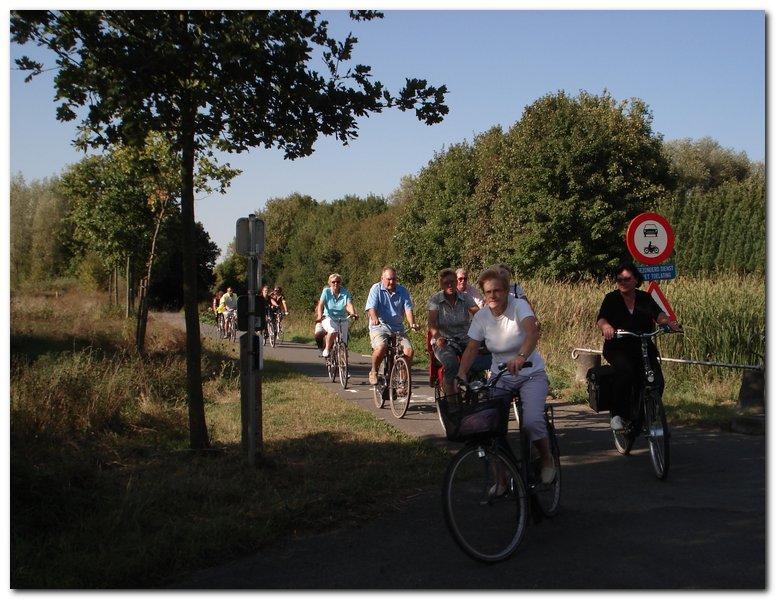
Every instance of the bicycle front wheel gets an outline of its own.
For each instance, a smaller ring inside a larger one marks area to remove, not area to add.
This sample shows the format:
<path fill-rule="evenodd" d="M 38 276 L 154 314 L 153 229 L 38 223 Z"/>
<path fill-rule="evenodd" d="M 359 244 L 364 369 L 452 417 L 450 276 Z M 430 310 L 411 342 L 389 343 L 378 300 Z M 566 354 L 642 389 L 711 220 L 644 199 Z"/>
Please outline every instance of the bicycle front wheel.
<path fill-rule="evenodd" d="M 665 480 L 668 474 L 670 462 L 669 443 L 670 436 L 662 400 L 654 390 L 645 397 L 645 420 L 651 460 L 656 476 L 661 480 Z"/>
<path fill-rule="evenodd" d="M 409 405 L 411 394 L 411 374 L 408 363 L 404 357 L 400 356 L 395 361 L 389 377 L 389 400 L 392 413 L 397 418 L 402 418 L 406 413 Z"/>
<path fill-rule="evenodd" d="M 348 371 L 348 351 L 347 346 L 343 343 L 339 342 L 335 344 L 335 348 L 337 348 L 337 363 L 340 380 L 340 383 L 343 389 L 347 389 L 348 380 L 349 376 Z"/>
<path fill-rule="evenodd" d="M 325 358 L 328 375 L 331 382 L 334 382 L 336 378 L 337 372 L 336 346 L 333 346 L 328 357 Z"/>
<path fill-rule="evenodd" d="M 275 323 L 271 322 L 268 325 L 268 334 L 270 345 L 275 348 L 276 345 L 277 337 L 277 333 Z"/>
<path fill-rule="evenodd" d="M 511 556 L 521 543 L 527 524 L 528 510 L 527 499 L 522 479 L 516 467 L 502 451 L 480 445 L 471 444 L 464 447 L 454 458 L 448 467 L 445 477 L 442 492 L 445 521 L 454 539 L 461 549 L 474 559 L 489 563 L 499 562 Z"/>

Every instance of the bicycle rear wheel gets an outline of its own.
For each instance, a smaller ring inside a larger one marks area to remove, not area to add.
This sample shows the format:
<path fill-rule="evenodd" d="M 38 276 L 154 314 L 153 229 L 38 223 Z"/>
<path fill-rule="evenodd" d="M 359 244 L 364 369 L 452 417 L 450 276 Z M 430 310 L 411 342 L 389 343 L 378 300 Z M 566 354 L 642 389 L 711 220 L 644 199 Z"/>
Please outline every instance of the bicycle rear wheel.
<path fill-rule="evenodd" d="M 670 463 L 669 442 L 670 434 L 661 397 L 654 391 L 645 396 L 645 422 L 650 451 L 650 457 L 657 479 L 665 480 L 668 474 Z"/>
<path fill-rule="evenodd" d="M 335 343 L 338 370 L 340 379 L 340 383 L 343 389 L 347 388 L 349 376 L 348 371 L 348 347 L 342 342 Z"/>
<path fill-rule="evenodd" d="M 558 512 L 560 507 L 561 487 L 561 470 L 559 446 L 552 419 L 545 413 L 545 417 L 547 424 L 547 430 L 554 466 L 556 470 L 556 476 L 553 482 L 549 484 L 545 484 L 541 483 L 541 458 L 534 463 L 534 475 L 536 483 L 535 492 L 536 503 L 544 516 L 549 517 L 555 516 Z"/>
<path fill-rule="evenodd" d="M 389 400 L 392 413 L 397 418 L 402 418 L 406 413 L 409 405 L 411 394 L 411 374 L 408 363 L 404 357 L 400 356 L 395 361 L 389 377 Z"/>
<path fill-rule="evenodd" d="M 474 559 L 489 563 L 502 561 L 514 553 L 521 542 L 527 525 L 528 509 L 526 494 L 522 479 L 514 464 L 502 451 L 477 444 L 469 444 L 460 451 L 449 464 L 444 480 L 442 493 L 445 521 L 454 539 L 461 549 Z"/>
<path fill-rule="evenodd" d="M 621 430 L 612 430 L 615 447 L 621 455 L 629 455 L 636 437 L 636 431 L 629 428 Z"/>

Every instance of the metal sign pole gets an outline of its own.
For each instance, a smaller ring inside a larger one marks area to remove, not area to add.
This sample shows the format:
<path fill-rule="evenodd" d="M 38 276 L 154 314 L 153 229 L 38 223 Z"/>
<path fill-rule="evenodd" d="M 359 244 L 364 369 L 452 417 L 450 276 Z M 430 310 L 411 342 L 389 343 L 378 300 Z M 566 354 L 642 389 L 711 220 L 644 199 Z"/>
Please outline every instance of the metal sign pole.
<path fill-rule="evenodd" d="M 258 307 L 257 298 L 261 283 L 261 256 L 263 252 L 264 238 L 263 222 L 254 215 L 246 219 L 239 219 L 237 226 L 237 240 L 238 252 L 249 257 L 248 267 L 247 330 L 241 337 L 241 397 L 242 447 L 251 466 L 255 466 L 263 451 L 261 384 L 262 354 L 259 338 L 256 334 L 256 324 L 261 321 L 257 311 Z"/>

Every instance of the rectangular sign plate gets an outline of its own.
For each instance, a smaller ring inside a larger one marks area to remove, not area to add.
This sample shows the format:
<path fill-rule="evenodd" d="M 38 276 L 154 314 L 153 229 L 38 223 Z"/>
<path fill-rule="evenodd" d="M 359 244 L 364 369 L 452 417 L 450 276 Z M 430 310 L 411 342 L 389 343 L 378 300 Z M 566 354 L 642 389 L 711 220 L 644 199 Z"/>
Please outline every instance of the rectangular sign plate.
<path fill-rule="evenodd" d="M 647 281 L 656 280 L 667 280 L 675 278 L 677 276 L 677 272 L 675 263 L 665 263 L 663 264 L 650 266 L 644 265 L 636 265 L 639 271 Z"/>

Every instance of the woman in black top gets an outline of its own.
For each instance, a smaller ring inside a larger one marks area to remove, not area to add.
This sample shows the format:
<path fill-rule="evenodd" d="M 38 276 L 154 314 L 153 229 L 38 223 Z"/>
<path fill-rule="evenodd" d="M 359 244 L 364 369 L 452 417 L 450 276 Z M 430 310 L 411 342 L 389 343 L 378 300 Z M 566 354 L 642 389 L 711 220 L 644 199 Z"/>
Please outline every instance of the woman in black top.
<path fill-rule="evenodd" d="M 605 295 L 597 317 L 597 324 L 604 337 L 603 355 L 615 369 L 617 373 L 614 383 L 614 399 L 611 412 L 612 416 L 611 427 L 616 430 L 624 428 L 624 421 L 631 419 L 635 396 L 632 392 L 641 385 L 643 377 L 643 368 L 641 364 L 641 345 L 638 339 L 630 337 L 618 339 L 614 337 L 616 329 L 622 329 L 637 333 L 649 333 L 655 330 L 655 323 L 662 325 L 668 324 L 672 329 L 679 330 L 679 326 L 675 321 L 671 322 L 649 293 L 637 289 L 643 282 L 643 277 L 632 263 L 621 263 L 615 270 L 617 289 Z M 662 394 L 663 384 L 663 375 L 657 360 L 658 350 L 651 339 L 648 344 L 648 353 L 652 367 L 655 373 L 655 382 Z"/>

